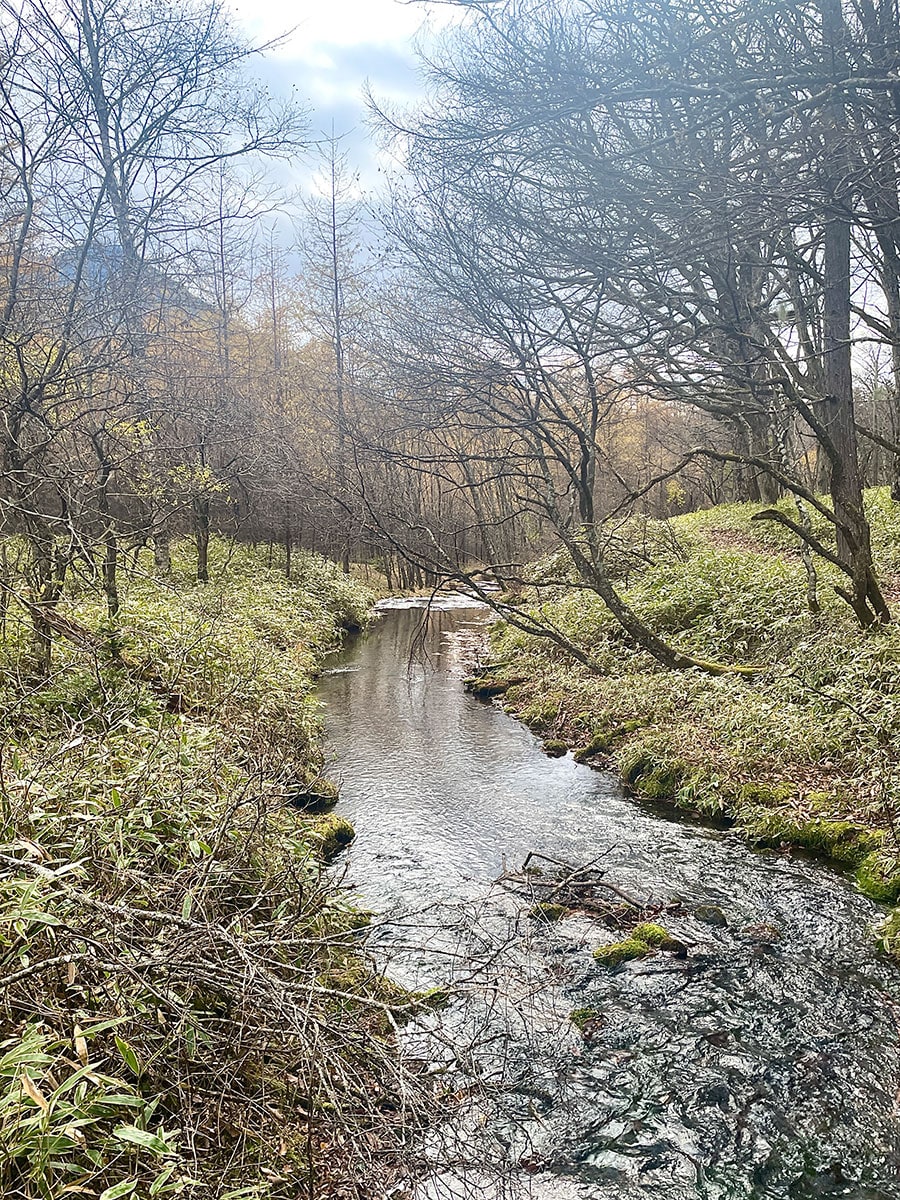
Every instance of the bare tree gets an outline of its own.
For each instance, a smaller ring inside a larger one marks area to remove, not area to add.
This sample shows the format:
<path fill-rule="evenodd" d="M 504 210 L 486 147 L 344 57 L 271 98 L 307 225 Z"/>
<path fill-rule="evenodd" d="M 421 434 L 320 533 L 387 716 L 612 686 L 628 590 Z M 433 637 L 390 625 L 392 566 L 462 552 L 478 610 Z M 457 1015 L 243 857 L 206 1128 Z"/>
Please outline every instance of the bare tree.
<path fill-rule="evenodd" d="M 363 291 L 370 266 L 366 259 L 363 202 L 359 190 L 359 183 L 333 129 L 319 148 L 320 168 L 314 180 L 314 190 L 306 200 L 304 219 L 299 226 L 300 246 L 305 264 L 310 318 L 316 333 L 330 346 L 333 362 L 330 405 L 334 447 L 333 476 L 329 488 L 338 511 L 337 520 L 341 528 L 339 554 L 344 570 L 349 572 L 353 537 L 351 508 L 347 503 L 345 481 L 350 467 L 347 452 L 349 392 L 353 386 L 355 348 L 359 345 L 363 313 Z"/>
<path fill-rule="evenodd" d="M 148 7 L 123 0 L 5 4 L 0 11 L 4 61 L 0 172 L 7 201 L 0 353 L 4 363 L 4 524 L 25 533 L 32 548 L 30 596 L 23 597 L 35 626 L 35 664 L 47 671 L 56 603 L 73 556 L 91 557 L 90 539 L 98 532 L 111 616 L 115 613 L 116 513 L 108 500 L 120 463 L 112 459 L 111 426 L 127 412 L 131 419 L 148 420 L 149 328 L 166 277 L 194 231 L 205 223 L 207 176 L 256 154 L 286 153 L 298 144 L 300 121 L 293 108 L 273 109 L 262 91 L 246 87 L 240 71 L 251 50 L 232 34 L 217 6 L 187 10 L 176 4 Z M 72 438 L 93 448 L 95 488 L 85 492 L 83 475 L 73 469 Z M 99 504 L 88 520 L 86 495 Z"/>
<path fill-rule="evenodd" d="M 793 530 L 804 550 L 836 565 L 847 581 L 838 588 L 864 626 L 891 619 L 874 572 L 864 505 L 852 376 L 854 338 L 891 337 L 890 324 L 863 299 L 873 248 L 871 209 L 890 213 L 897 187 L 883 172 L 884 147 L 895 145 L 894 115 L 870 99 L 890 94 L 889 63 L 897 16 L 887 4 L 862 14 L 833 0 L 810 5 L 734 4 L 714 16 L 694 0 L 658 7 L 592 1 L 552 6 L 528 3 L 468 3 L 474 15 L 432 71 L 433 101 L 408 121 L 390 123 L 406 157 L 411 182 L 387 218 L 391 232 L 465 334 L 470 358 L 483 369 L 457 372 L 455 391 L 508 433 L 531 435 L 532 505 L 564 545 L 583 584 L 597 591 L 635 640 L 671 666 L 678 653 L 657 645 L 604 579 L 603 548 L 610 513 L 597 509 L 597 476 L 602 467 L 600 427 L 635 396 L 699 408 L 720 424 L 723 433 L 685 451 L 684 462 L 714 462 L 737 472 L 748 498 L 770 503 L 786 492 L 797 502 L 796 516 L 773 506 L 758 513 Z M 876 275 L 888 294 L 895 272 L 882 252 Z M 871 170 L 858 146 L 860 127 L 867 131 Z M 813 533 L 811 511 L 831 529 L 824 537 Z M 522 397 L 514 416 L 508 406 L 511 395 Z M 446 341 L 435 346 L 447 364 Z"/>

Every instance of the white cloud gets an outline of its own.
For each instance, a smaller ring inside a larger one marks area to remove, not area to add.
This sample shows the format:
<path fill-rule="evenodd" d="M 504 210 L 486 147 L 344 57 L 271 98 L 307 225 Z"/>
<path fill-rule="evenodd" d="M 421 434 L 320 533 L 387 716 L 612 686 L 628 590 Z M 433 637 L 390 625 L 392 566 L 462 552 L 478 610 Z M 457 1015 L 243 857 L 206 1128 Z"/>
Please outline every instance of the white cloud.
<path fill-rule="evenodd" d="M 240 23 L 255 40 L 267 41 L 291 31 L 284 43 L 271 53 L 276 57 L 309 62 L 315 61 L 320 46 L 351 46 L 367 43 L 376 45 L 407 46 L 424 24 L 440 29 L 454 18 L 453 8 L 429 3 L 406 3 L 401 0 L 301 0 L 300 4 L 285 0 L 260 0 L 252 4 L 244 0 L 232 0 L 233 9 Z"/>
<path fill-rule="evenodd" d="M 284 37 L 256 63 L 256 72 L 274 94 L 292 95 L 310 105 L 310 132 L 315 137 L 336 130 L 365 191 L 379 191 L 385 163 L 369 131 L 364 89 L 367 83 L 377 100 L 402 107 L 417 100 L 422 90 L 413 44 L 417 38 L 426 46 L 431 35 L 460 19 L 461 9 L 438 3 L 410 3 L 400 0 L 229 0 L 239 27 L 257 44 Z M 297 162 L 288 171 L 302 190 L 310 189 L 308 164 Z"/>

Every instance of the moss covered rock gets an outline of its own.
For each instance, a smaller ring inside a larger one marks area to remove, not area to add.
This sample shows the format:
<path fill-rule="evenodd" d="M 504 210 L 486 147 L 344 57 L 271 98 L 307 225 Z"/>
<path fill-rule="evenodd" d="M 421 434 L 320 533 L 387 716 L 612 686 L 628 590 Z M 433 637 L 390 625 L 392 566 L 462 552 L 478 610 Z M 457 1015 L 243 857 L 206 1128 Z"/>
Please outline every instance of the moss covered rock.
<path fill-rule="evenodd" d="M 880 950 L 894 958 L 900 960 L 900 909 L 895 908 L 883 922 L 876 928 L 877 944 Z"/>
<path fill-rule="evenodd" d="M 679 958 L 687 957 L 688 948 L 682 941 L 671 936 L 663 926 L 652 922 L 644 922 L 635 927 L 630 936 L 644 942 L 652 949 L 658 949 L 672 953 Z"/>
<path fill-rule="evenodd" d="M 670 939 L 667 930 L 661 925 L 650 922 L 644 922 L 636 926 L 632 932 L 632 937 L 643 942 L 652 947 L 658 947 Z"/>
<path fill-rule="evenodd" d="M 871 853 L 859 865 L 855 874 L 857 884 L 863 893 L 873 899 L 889 904 L 893 904 L 900 900 L 900 864 L 895 860 L 885 859 L 880 853 Z"/>
<path fill-rule="evenodd" d="M 743 784 L 737 789 L 736 802 L 739 808 L 764 809 L 773 809 L 782 808 L 791 802 L 795 795 L 795 789 L 792 785 L 783 783 L 771 783 L 755 781 Z"/>
<path fill-rule="evenodd" d="M 326 812 L 335 806 L 339 797 L 339 788 L 333 781 L 323 777 L 319 777 L 311 782 L 298 782 L 288 785 L 284 792 L 287 801 L 291 806 L 310 813 Z"/>
<path fill-rule="evenodd" d="M 590 740 L 584 745 L 574 751 L 576 761 L 583 762 L 600 755 L 609 755 L 615 748 L 623 743 L 633 732 L 642 727 L 643 723 L 639 720 L 629 720 L 622 722 L 611 720 L 607 720 L 598 726 L 594 726 Z"/>
<path fill-rule="evenodd" d="M 677 799 L 677 793 L 690 776 L 690 768 L 684 763 L 675 761 L 660 764 L 640 776 L 635 785 L 635 789 L 641 794 L 653 799 Z"/>
<path fill-rule="evenodd" d="M 708 925 L 722 928 L 727 927 L 728 921 L 722 909 L 715 905 L 699 905 L 693 911 L 693 915 L 696 920 Z"/>
<path fill-rule="evenodd" d="M 355 836 L 354 826 L 346 819 L 333 813 L 320 817 L 310 829 L 310 836 L 316 848 L 318 856 L 322 861 L 327 862 L 333 858 L 352 841 Z"/>
<path fill-rule="evenodd" d="M 583 1034 L 589 1033 L 591 1029 L 596 1027 L 602 1020 L 602 1015 L 599 1010 L 589 1007 L 574 1008 L 569 1014 L 569 1021 Z"/>
<path fill-rule="evenodd" d="M 528 918 L 550 922 L 554 922 L 559 920 L 566 916 L 569 910 L 565 905 L 546 902 L 540 902 L 533 905 L 528 911 Z"/>
<path fill-rule="evenodd" d="M 450 998 L 446 988 L 434 988 L 423 990 L 410 990 L 382 973 L 374 971 L 367 959 L 351 955 L 318 978 L 318 984 L 329 993 L 335 1008 L 346 1013 L 364 1013 L 371 1031 L 381 1036 L 390 1036 L 395 1025 L 405 1023 L 424 1010 L 437 1010 L 445 1006 Z"/>
<path fill-rule="evenodd" d="M 554 739 L 549 739 L 543 742 L 542 749 L 543 753 L 552 758 L 557 758 L 565 756 L 568 751 L 568 747 L 565 741 Z"/>
<path fill-rule="evenodd" d="M 588 743 L 575 749 L 574 754 L 576 761 L 583 763 L 596 756 L 609 754 L 613 745 L 610 735 L 605 732 L 595 733 Z"/>
<path fill-rule="evenodd" d="M 607 968 L 612 968 L 624 962 L 646 957 L 651 951 L 652 947 L 647 942 L 631 937 L 625 940 L 596 948 L 593 953 L 594 960 L 600 965 Z"/>
<path fill-rule="evenodd" d="M 640 741 L 630 745 L 626 744 L 619 756 L 618 766 L 624 784 L 640 795 L 650 798 L 677 801 L 679 791 L 692 777 L 694 770 L 691 766 L 660 747 L 650 746 Z"/>
<path fill-rule="evenodd" d="M 794 846 L 851 867 L 858 867 L 880 847 L 884 835 L 849 821 L 834 821 L 815 818 L 809 821 L 775 809 L 757 809 L 741 822 L 757 844 L 765 846 Z"/>
<path fill-rule="evenodd" d="M 478 698 L 487 699 L 502 695 L 512 687 L 519 685 L 525 682 L 522 676 L 507 678 L 500 676 L 481 675 L 468 678 L 464 681 L 464 688 Z"/>

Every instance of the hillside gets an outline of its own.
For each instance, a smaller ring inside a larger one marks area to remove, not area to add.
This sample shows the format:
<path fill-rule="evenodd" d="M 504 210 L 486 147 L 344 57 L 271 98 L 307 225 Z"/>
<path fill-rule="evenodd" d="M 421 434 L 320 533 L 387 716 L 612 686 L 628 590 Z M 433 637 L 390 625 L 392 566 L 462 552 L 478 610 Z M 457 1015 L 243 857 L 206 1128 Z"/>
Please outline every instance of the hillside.
<path fill-rule="evenodd" d="M 575 664 L 551 643 L 500 625 L 494 637 L 506 707 L 545 736 L 551 753 L 570 746 L 582 760 L 614 767 L 635 794 L 732 822 L 758 845 L 809 849 L 852 868 L 863 891 L 891 903 L 900 897 L 896 827 L 900 803 L 897 740 L 900 724 L 900 628 L 896 624 L 867 633 L 859 628 L 847 606 L 834 594 L 831 567 L 818 573 L 819 614 L 808 610 L 807 577 L 790 534 L 774 524 L 752 520 L 757 505 L 733 505 L 694 513 L 663 522 L 630 522 L 610 547 L 627 599 L 658 633 L 698 658 L 755 669 L 750 673 L 671 672 L 631 646 L 598 599 L 584 590 L 555 588 L 530 603 L 587 649 L 603 669 L 599 675 Z M 891 599 L 900 592 L 900 512 L 881 488 L 866 495 L 877 565 Z"/>
<path fill-rule="evenodd" d="M 346 628 L 366 623 L 370 596 L 325 559 L 299 555 L 290 581 L 256 551 L 214 541 L 210 584 L 192 582 L 187 547 L 179 547 L 172 579 L 154 580 L 149 550 L 123 572 L 121 625 L 111 636 L 98 598 L 75 577 L 62 602 L 52 676 L 46 680 L 29 675 L 26 616 L 14 604 L 5 615 L 0 700 L 4 729 L 0 873 L 0 1193 L 23 1198 L 63 1196 L 293 1197 L 314 1184 L 317 1196 L 364 1168 L 389 1123 L 397 1071 L 391 1043 L 394 1016 L 410 999 L 376 975 L 361 956 L 357 930 L 365 921 L 322 871 L 322 864 L 353 832 L 346 822 L 305 811 L 312 790 L 326 809 L 330 787 L 320 779 L 319 720 L 311 686 L 324 654 Z"/>

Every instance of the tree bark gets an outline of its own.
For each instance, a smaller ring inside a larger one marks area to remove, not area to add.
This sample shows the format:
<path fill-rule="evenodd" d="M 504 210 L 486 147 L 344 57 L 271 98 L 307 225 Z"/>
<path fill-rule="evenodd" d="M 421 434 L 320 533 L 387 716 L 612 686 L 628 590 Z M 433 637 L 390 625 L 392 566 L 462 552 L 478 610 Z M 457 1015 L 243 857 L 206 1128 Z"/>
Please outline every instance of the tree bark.
<path fill-rule="evenodd" d="M 206 497 L 200 497 L 194 500 L 194 520 L 195 538 L 197 553 L 197 580 L 204 583 L 209 581 L 208 558 L 210 535 L 210 500 Z"/>
<path fill-rule="evenodd" d="M 167 578 L 171 573 L 172 568 L 171 553 L 171 540 L 169 530 L 165 525 L 158 526 L 153 535 L 153 544 L 154 562 L 157 575 Z"/>
<path fill-rule="evenodd" d="M 836 83 L 824 130 L 825 156 L 830 172 L 831 209 L 824 227 L 823 300 L 823 426 L 828 438 L 825 449 L 830 461 L 830 493 L 836 519 L 838 556 L 850 566 L 851 590 L 841 593 L 848 600 L 862 625 L 890 622 L 890 614 L 874 575 L 869 524 L 865 515 L 853 397 L 851 325 L 851 197 L 849 189 L 848 130 L 843 96 Z M 840 0 L 821 0 L 823 39 L 828 68 L 836 77 L 844 58 L 845 33 Z"/>

